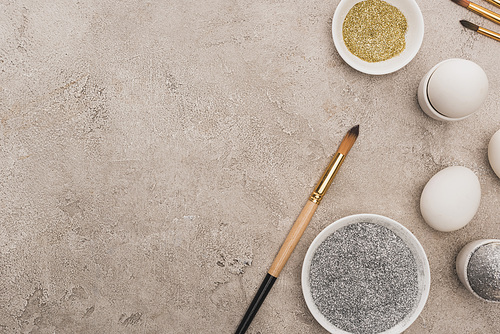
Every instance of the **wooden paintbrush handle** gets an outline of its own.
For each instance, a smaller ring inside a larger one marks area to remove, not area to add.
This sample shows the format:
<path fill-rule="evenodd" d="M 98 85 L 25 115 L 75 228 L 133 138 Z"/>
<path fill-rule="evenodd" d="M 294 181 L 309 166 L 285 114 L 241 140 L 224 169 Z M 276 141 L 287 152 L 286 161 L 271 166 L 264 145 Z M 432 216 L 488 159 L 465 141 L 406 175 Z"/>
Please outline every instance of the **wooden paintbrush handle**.
<path fill-rule="evenodd" d="M 281 247 L 270 268 L 268 272 L 271 275 L 277 278 L 286 263 L 301 237 L 309 223 L 318 206 L 319 205 L 308 200 L 294 224 L 289 232 L 285 241 Z"/>

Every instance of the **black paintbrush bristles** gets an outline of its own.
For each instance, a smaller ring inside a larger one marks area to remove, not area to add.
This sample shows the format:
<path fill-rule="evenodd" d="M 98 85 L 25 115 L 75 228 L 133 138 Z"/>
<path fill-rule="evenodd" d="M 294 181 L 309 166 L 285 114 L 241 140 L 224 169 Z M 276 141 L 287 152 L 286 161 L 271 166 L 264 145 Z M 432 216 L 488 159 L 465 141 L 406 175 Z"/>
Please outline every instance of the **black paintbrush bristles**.
<path fill-rule="evenodd" d="M 356 125 L 348 131 L 348 132 L 345 136 L 339 147 L 338 152 L 339 153 L 343 154 L 345 157 L 353 145 L 357 138 L 359 134 L 359 125 Z"/>
<path fill-rule="evenodd" d="M 468 21 L 464 20 L 460 20 L 460 22 L 464 27 L 474 31 L 478 31 L 479 26 L 476 25 Z"/>

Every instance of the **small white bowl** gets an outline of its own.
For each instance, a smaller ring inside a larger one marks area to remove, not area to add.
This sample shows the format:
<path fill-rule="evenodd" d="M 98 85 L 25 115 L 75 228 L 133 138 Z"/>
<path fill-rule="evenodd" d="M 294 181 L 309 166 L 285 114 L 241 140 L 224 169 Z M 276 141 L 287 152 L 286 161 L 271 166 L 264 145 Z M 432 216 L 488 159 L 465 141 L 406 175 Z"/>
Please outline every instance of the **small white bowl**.
<path fill-rule="evenodd" d="M 311 244 L 305 256 L 303 264 L 301 277 L 303 294 L 307 305 L 310 311 L 319 324 L 331 333 L 344 334 L 350 334 L 350 333 L 340 329 L 327 320 L 327 319 L 320 311 L 314 302 L 310 288 L 310 269 L 312 259 L 317 249 L 324 240 L 334 232 L 339 229 L 348 225 L 364 222 L 373 223 L 388 228 L 403 240 L 412 252 L 415 258 L 417 264 L 418 278 L 418 300 L 417 304 L 413 309 L 402 321 L 383 333 L 386 334 L 399 334 L 409 327 L 417 318 L 423 309 L 428 297 L 430 286 L 430 270 L 428 261 L 424 249 L 414 235 L 401 224 L 387 217 L 373 214 L 357 214 L 340 219 L 331 224 L 318 234 Z"/>
<path fill-rule="evenodd" d="M 483 298 L 476 293 L 472 288 L 469 283 L 467 270 L 470 259 L 474 252 L 479 248 L 485 245 L 492 243 L 500 243 L 500 240 L 496 239 L 479 239 L 471 242 L 464 246 L 457 256 L 456 261 L 456 268 L 457 274 L 460 280 L 465 287 L 469 291 L 476 297 L 483 301 L 494 303 L 499 303 L 499 302 Z"/>
<path fill-rule="evenodd" d="M 424 22 L 422 14 L 417 4 L 414 0 L 383 0 L 391 5 L 397 7 L 403 14 L 406 18 L 408 25 L 408 29 L 406 35 L 406 46 L 402 53 L 390 59 L 379 62 L 367 62 L 357 57 L 348 50 L 344 42 L 342 32 L 343 23 L 348 12 L 355 4 L 365 0 L 341 0 L 334 13 L 332 25 L 332 33 L 335 46 L 338 52 L 345 62 L 358 71 L 374 75 L 381 75 L 391 73 L 400 69 L 409 63 L 416 55 L 422 43 L 424 34 Z"/>

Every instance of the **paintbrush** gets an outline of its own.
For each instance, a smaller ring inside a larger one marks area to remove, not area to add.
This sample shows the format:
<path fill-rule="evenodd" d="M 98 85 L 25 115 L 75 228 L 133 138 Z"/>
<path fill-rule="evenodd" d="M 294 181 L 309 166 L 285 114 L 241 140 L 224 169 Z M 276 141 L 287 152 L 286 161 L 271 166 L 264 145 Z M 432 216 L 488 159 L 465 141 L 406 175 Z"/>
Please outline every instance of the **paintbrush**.
<path fill-rule="evenodd" d="M 455 3 L 469 10 L 490 20 L 498 24 L 500 24 L 500 14 L 498 14 L 483 7 L 471 2 L 467 0 L 451 0 Z"/>
<path fill-rule="evenodd" d="M 500 1 L 498 0 L 484 0 L 498 7 L 500 7 Z"/>
<path fill-rule="evenodd" d="M 500 41 L 500 34 L 485 28 L 481 27 L 478 26 L 470 22 L 465 20 L 461 20 L 460 23 L 465 27 L 472 30 L 477 32 L 485 36 L 489 37 L 498 41 Z"/>
<path fill-rule="evenodd" d="M 326 169 L 312 194 L 296 220 L 286 238 L 272 264 L 266 276 L 246 312 L 237 329 L 235 334 L 241 334 L 245 333 L 250 324 L 283 268 L 290 256 L 310 221 L 315 211 L 337 173 L 344 160 L 357 138 L 359 133 L 359 124 L 349 130 L 342 141 L 337 151 Z"/>

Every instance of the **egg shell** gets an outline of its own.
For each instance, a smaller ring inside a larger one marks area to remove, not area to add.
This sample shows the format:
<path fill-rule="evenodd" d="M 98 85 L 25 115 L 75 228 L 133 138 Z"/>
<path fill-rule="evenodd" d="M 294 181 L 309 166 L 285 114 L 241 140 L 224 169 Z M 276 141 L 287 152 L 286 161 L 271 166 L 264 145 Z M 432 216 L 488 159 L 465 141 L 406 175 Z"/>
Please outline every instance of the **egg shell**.
<path fill-rule="evenodd" d="M 491 167 L 498 177 L 500 177 L 500 130 L 498 130 L 492 137 L 490 140 L 488 147 L 488 157 Z"/>
<path fill-rule="evenodd" d="M 428 182 L 425 186 L 421 195 L 420 204 L 421 214 L 428 225 L 439 231 L 448 232 L 460 229 L 469 223 L 476 213 L 479 207 L 481 195 L 481 190 L 479 181 L 475 173 L 466 167 L 458 166 L 452 166 L 444 169 L 435 174 Z"/>
<path fill-rule="evenodd" d="M 485 246 L 493 244 L 500 245 L 500 239 L 481 239 L 472 241 L 465 245 L 459 253 L 456 258 L 456 272 L 459 278 L 462 283 L 473 295 L 482 300 L 488 302 L 496 303 L 500 302 L 496 300 L 486 299 L 477 294 L 471 286 L 469 281 L 468 272 L 469 262 L 473 254 L 479 249 Z M 493 256 L 491 264 L 494 270 L 493 272 L 498 272 L 498 269 L 500 269 L 500 258 L 494 258 Z M 484 282 L 487 286 L 492 287 L 496 286 L 498 290 L 500 277 L 497 277 L 493 284 L 489 284 L 489 282 Z M 486 266 L 483 268 L 487 269 Z"/>
<path fill-rule="evenodd" d="M 479 109 L 487 96 L 489 83 L 486 74 L 482 68 L 472 61 L 461 59 L 452 59 L 442 63 L 434 72 L 430 78 L 428 85 L 428 97 L 431 104 L 436 111 L 446 116 L 453 118 L 459 118 L 467 116 Z"/>

